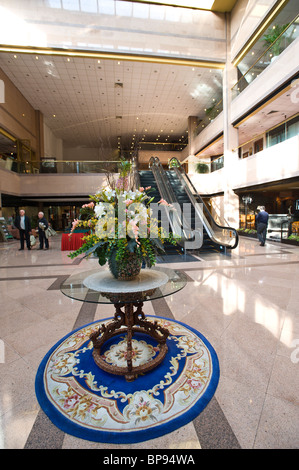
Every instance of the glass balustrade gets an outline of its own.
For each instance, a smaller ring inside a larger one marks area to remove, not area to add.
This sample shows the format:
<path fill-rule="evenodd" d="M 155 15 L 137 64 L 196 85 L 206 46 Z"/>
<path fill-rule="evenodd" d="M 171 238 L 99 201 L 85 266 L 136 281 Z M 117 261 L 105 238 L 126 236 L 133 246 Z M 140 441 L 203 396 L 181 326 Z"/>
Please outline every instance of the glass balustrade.
<path fill-rule="evenodd" d="M 57 160 L 54 158 L 44 158 L 40 162 L 34 161 L 19 161 L 11 159 L 0 159 L 0 168 L 6 169 L 23 174 L 58 174 L 56 173 L 65 174 L 101 173 L 111 172 L 112 173 L 118 173 L 118 167 L 119 161 L 71 161 Z"/>
<path fill-rule="evenodd" d="M 236 98 L 249 85 L 271 64 L 272 64 L 283 51 L 299 37 L 299 15 L 290 23 L 283 25 L 273 25 L 259 41 L 260 47 L 254 46 L 244 58 L 238 66 L 238 70 L 242 75 L 236 84 L 232 88 L 232 99 Z M 254 51 L 254 47 L 256 47 L 260 54 L 258 54 Z M 261 53 L 261 46 L 263 43 L 263 50 Z"/>

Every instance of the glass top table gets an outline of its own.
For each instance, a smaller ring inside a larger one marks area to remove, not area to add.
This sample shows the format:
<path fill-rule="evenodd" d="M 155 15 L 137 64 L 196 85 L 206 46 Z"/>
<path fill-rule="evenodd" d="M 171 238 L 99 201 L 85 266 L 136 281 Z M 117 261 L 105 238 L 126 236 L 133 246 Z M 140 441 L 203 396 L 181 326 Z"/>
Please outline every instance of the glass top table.
<path fill-rule="evenodd" d="M 164 359 L 168 350 L 166 342 L 170 332 L 159 323 L 159 318 L 153 322 L 146 319 L 143 309 L 143 302 L 161 298 L 175 293 L 182 289 L 187 283 L 186 274 L 174 269 L 156 267 L 149 269 L 142 269 L 139 275 L 134 280 L 128 281 L 120 281 L 114 278 L 108 269 L 97 269 L 79 273 L 71 276 L 61 284 L 61 292 L 69 297 L 80 301 L 106 304 L 113 303 L 115 308 L 114 318 L 108 323 L 102 324 L 90 337 L 93 344 L 93 358 L 98 367 L 109 373 L 117 375 L 123 375 L 127 381 L 133 381 L 141 374 L 148 372 L 158 366 Z M 157 353 L 154 358 L 142 364 L 134 365 L 134 349 L 132 340 L 135 335 L 150 336 L 157 344 Z M 121 367 L 107 362 L 105 356 L 101 350 L 113 341 L 125 333 L 126 337 L 125 365 Z"/>
<path fill-rule="evenodd" d="M 144 302 L 164 297 L 175 293 L 182 289 L 187 283 L 186 274 L 174 269 L 156 267 L 149 269 L 142 269 L 139 276 L 135 280 L 127 281 L 120 281 L 114 278 L 108 269 L 96 269 L 79 273 L 71 276 L 63 282 L 61 289 L 62 293 L 73 299 L 85 302 L 98 303 L 119 303 Z"/>

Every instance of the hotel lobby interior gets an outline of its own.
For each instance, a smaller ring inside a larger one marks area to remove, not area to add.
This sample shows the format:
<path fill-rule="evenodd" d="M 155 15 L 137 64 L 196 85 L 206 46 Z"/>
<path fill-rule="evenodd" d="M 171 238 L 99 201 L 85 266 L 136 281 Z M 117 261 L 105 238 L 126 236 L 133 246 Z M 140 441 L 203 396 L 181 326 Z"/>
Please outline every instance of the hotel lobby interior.
<path fill-rule="evenodd" d="M 180 321 L 200 331 L 216 350 L 220 364 L 220 380 L 215 394 L 205 409 L 192 422 L 164 436 L 133 444 L 98 443 L 72 436 L 58 429 L 41 410 L 36 398 L 34 388 L 35 376 L 40 363 L 47 351 L 69 332 L 81 326 L 113 315 L 113 305 L 85 303 L 68 298 L 60 290 L 61 282 L 71 275 L 97 268 L 97 259 L 69 260 L 67 251 L 60 251 L 60 236 L 51 238 L 49 251 L 18 251 L 19 243 L 15 241 L 1 245 L 1 333 L 5 346 L 5 364 L 1 364 L 1 447 L 9 449 L 169 449 L 281 449 L 298 447 L 298 406 L 297 402 L 298 378 L 298 311 L 299 301 L 297 283 L 299 264 L 299 249 L 271 242 L 262 248 L 256 239 L 241 238 L 239 245 L 229 257 L 208 253 L 191 262 L 174 264 L 158 263 L 157 267 L 168 267 L 182 270 L 187 276 L 188 282 L 182 290 L 173 295 L 145 303 L 145 313 Z"/>
<path fill-rule="evenodd" d="M 145 0 L 30 0 L 9 0 L 0 4 L 0 450 L 100 450 L 98 464 L 200 464 L 201 450 L 299 449 L 299 289 L 299 13 L 297 0 L 197 0 L 164 2 Z M 164 210 L 170 234 L 164 254 L 160 249 L 163 232 L 140 215 L 148 201 Z M 21 245 L 16 217 L 22 209 L 31 224 L 30 245 Z M 258 236 L 258 213 L 263 205 L 269 215 L 265 245 Z M 49 236 L 49 249 L 41 243 L 40 212 L 55 232 Z M 134 255 L 139 268 L 130 281 L 123 272 L 133 270 Z M 113 213 L 113 228 L 107 221 L 108 207 Z M 114 460 L 119 456 L 136 456 L 136 460 Z M 165 454 L 165 460 L 146 457 Z M 124 237 L 119 235 L 124 226 L 128 231 Z M 178 230 L 181 238 L 171 244 Z"/>

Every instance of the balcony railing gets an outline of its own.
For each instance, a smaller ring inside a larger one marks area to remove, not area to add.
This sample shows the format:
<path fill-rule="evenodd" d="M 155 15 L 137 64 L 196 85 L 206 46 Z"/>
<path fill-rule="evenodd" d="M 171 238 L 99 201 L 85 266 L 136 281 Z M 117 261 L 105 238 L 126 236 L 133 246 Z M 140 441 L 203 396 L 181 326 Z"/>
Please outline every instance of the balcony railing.
<path fill-rule="evenodd" d="M 197 168 L 196 173 L 204 174 L 205 173 L 211 173 L 220 169 L 223 168 L 224 164 L 224 156 L 222 155 L 218 157 L 211 161 L 204 160 L 200 160 L 196 163 L 194 164 Z"/>
<path fill-rule="evenodd" d="M 285 28 L 281 33 L 272 43 L 254 62 L 242 76 L 238 81 L 232 88 L 232 99 L 236 98 L 239 94 L 263 72 L 288 46 L 298 38 L 299 34 L 299 15 L 297 15 L 295 19 L 288 25 Z M 250 50 L 248 54 L 251 54 Z"/>
<path fill-rule="evenodd" d="M 201 133 L 204 129 L 205 128 L 223 111 L 223 101 L 222 99 L 216 103 L 216 99 L 211 105 L 210 108 L 205 109 L 205 117 L 201 119 L 199 119 L 198 123 L 194 131 L 194 137 L 195 137 Z"/>
<path fill-rule="evenodd" d="M 119 169 L 118 170 L 119 161 L 73 161 L 57 160 L 51 157 L 42 159 L 40 162 L 34 161 L 25 161 L 23 162 L 7 158 L 6 160 L 0 160 L 0 167 L 9 170 L 22 174 L 47 174 L 51 173 L 56 174 L 73 174 L 96 173 L 118 173 Z"/>

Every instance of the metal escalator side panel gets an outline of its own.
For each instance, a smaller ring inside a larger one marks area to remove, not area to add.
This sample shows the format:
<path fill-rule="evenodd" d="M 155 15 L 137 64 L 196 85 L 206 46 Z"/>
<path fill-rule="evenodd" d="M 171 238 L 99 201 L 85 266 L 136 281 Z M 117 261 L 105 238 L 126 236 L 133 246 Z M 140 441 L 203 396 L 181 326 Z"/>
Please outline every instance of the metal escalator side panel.
<path fill-rule="evenodd" d="M 164 206 L 171 229 L 174 237 L 181 239 L 176 242 L 181 246 L 184 246 L 185 241 L 193 237 L 192 231 L 188 228 L 186 230 L 187 224 L 182 222 L 182 216 L 181 212 L 180 207 L 170 184 L 169 183 L 164 170 L 158 157 L 151 157 L 149 163 L 149 167 L 152 171 L 158 188 L 162 199 L 163 199 L 168 203 L 172 205 L 172 207 Z"/>
<path fill-rule="evenodd" d="M 175 161 L 175 165 L 173 168 L 174 172 L 184 188 L 188 196 L 191 203 L 195 208 L 197 214 L 201 219 L 204 227 L 212 241 L 217 244 L 233 250 L 238 244 L 239 237 L 237 232 L 234 228 L 226 226 L 221 226 L 216 223 L 201 197 L 197 192 L 196 189 L 180 163 L 174 156 L 169 162 Z M 198 200 L 200 205 L 196 207 Z"/>

